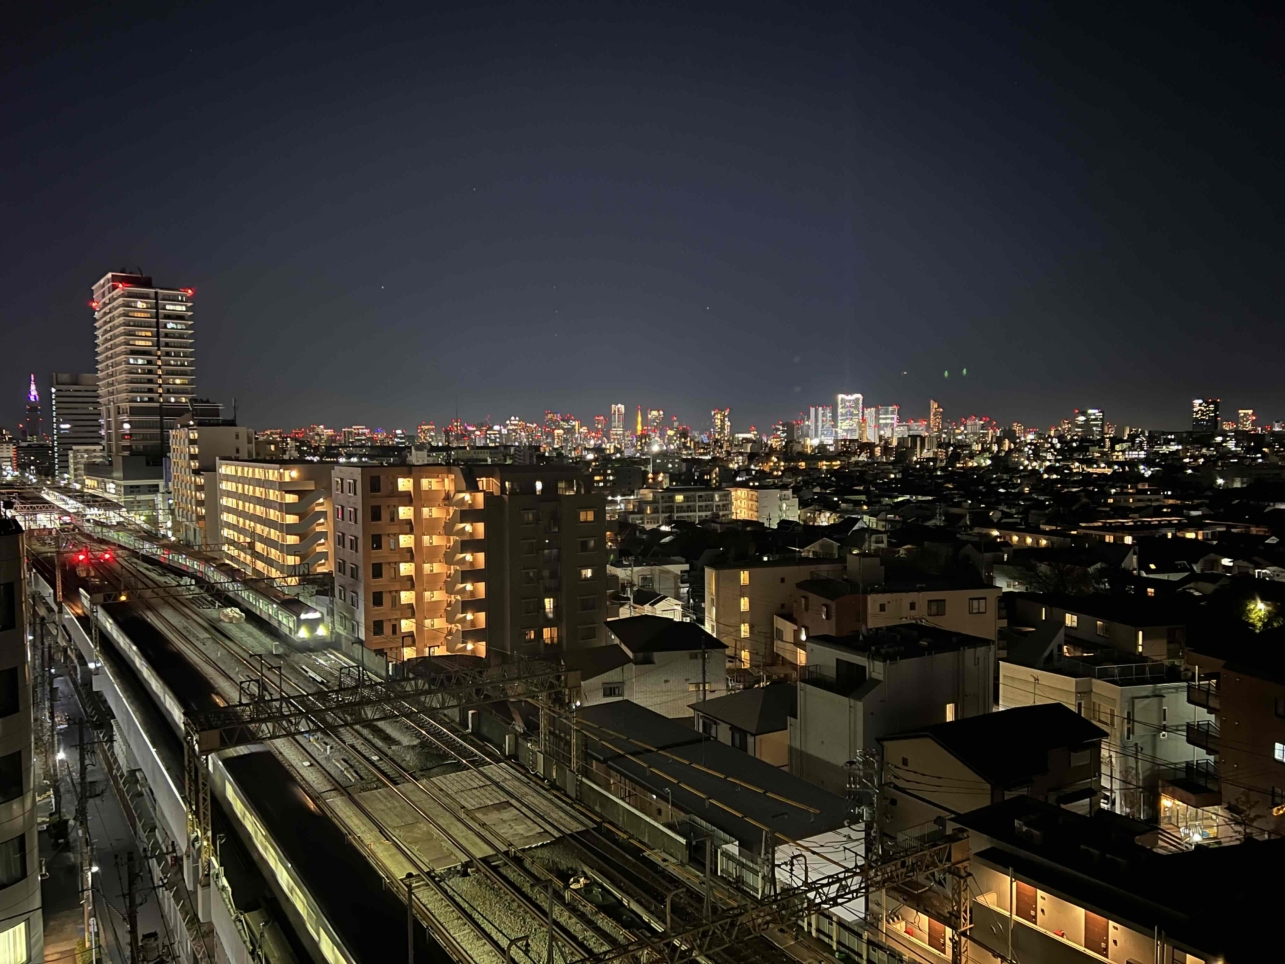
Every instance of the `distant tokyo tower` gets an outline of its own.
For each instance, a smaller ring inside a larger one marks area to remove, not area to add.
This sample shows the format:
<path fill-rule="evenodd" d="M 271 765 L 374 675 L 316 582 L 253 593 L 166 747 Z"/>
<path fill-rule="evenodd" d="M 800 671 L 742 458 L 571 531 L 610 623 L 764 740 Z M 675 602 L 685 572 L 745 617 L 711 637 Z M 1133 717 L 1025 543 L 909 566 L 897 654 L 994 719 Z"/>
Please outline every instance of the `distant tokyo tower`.
<path fill-rule="evenodd" d="M 42 418 L 39 394 L 36 385 L 34 373 L 30 377 L 29 390 L 27 396 L 26 412 L 24 420 L 20 428 L 20 434 L 23 440 L 39 441 L 42 437 Z"/>

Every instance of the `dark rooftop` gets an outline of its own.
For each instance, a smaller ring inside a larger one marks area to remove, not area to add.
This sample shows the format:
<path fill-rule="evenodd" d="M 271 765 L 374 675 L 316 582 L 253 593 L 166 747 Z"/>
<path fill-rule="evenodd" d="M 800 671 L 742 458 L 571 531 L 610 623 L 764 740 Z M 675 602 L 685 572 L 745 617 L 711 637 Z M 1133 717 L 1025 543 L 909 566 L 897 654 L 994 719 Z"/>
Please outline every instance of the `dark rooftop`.
<path fill-rule="evenodd" d="M 784 731 L 788 727 L 788 718 L 795 715 L 797 706 L 797 687 L 795 683 L 779 682 L 765 686 L 746 689 L 708 700 L 691 704 L 692 708 L 700 713 L 754 735 Z"/>
<path fill-rule="evenodd" d="M 955 632 L 924 624 L 901 624 L 838 637 L 826 634 L 809 637 L 809 641 L 888 661 L 926 656 L 978 647 L 989 647 L 994 644 L 988 639 Z"/>
<path fill-rule="evenodd" d="M 1063 704 L 1049 703 L 1015 708 L 942 723 L 924 729 L 881 738 L 880 742 L 918 736 L 928 736 L 990 783 L 1000 787 L 1024 785 L 1033 777 L 1047 772 L 1049 752 L 1060 748 L 1079 746 L 1106 737 L 1104 731 Z"/>
<path fill-rule="evenodd" d="M 640 615 L 606 620 L 604 624 L 631 654 L 663 652 L 681 652 L 726 649 L 726 645 L 696 624 L 653 615 Z"/>

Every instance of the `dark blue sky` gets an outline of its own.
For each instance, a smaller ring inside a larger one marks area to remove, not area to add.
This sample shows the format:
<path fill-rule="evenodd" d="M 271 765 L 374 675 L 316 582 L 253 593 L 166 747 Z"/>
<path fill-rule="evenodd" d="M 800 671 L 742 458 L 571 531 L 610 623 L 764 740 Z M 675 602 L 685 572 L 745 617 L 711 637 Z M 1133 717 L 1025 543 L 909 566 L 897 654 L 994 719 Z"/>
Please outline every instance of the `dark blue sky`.
<path fill-rule="evenodd" d="M 1113 422 L 1182 427 L 1197 393 L 1285 419 L 1282 349 L 1282 24 L 1221 3 L 1187 13 L 1169 4 L 784 4 L 316 4 L 120 4 L 87 13 L 29 12 L 0 39 L 0 100 L 5 118 L 3 252 L 7 348 L 0 357 L 1 422 L 18 420 L 29 372 L 93 368 L 89 284 L 109 268 L 140 266 L 160 282 L 197 288 L 199 385 L 257 427 L 315 422 L 411 426 L 421 418 L 535 416 L 548 407 L 591 417 L 615 401 L 661 407 L 704 429 L 713 404 L 732 405 L 734 428 L 766 424 L 848 389 L 922 417 L 934 395 L 953 417 L 972 412 L 1048 425 L 1075 406 L 1102 405 Z"/>

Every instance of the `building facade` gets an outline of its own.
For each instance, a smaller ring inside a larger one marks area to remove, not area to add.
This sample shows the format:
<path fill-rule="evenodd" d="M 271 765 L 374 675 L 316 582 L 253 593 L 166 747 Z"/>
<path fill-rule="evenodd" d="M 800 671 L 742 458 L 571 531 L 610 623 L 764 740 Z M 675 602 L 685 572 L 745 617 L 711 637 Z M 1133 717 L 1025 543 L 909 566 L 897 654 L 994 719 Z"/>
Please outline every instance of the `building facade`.
<path fill-rule="evenodd" d="M 861 423 L 864 416 L 863 397 L 861 393 L 847 394 L 837 394 L 836 405 L 837 418 L 836 437 L 840 440 L 860 440 Z"/>
<path fill-rule="evenodd" d="M 103 436 L 97 374 L 87 373 L 52 373 L 50 392 L 53 426 L 53 453 L 57 478 L 62 481 L 71 477 L 70 456 L 72 448 L 96 446 L 102 448 Z"/>
<path fill-rule="evenodd" d="M 735 487 L 730 490 L 731 496 L 731 515 L 732 519 L 758 522 L 770 528 L 776 528 L 781 521 L 798 521 L 799 503 L 797 498 L 790 489 L 776 489 L 749 487 Z"/>
<path fill-rule="evenodd" d="M 227 560 L 253 576 L 280 579 L 330 572 L 333 555 L 331 516 L 331 465 L 311 462 L 274 462 L 217 458 L 216 465 L 218 508 L 218 539 Z"/>
<path fill-rule="evenodd" d="M 547 654 L 602 643 L 601 621 L 606 613 L 605 503 L 575 467 L 415 465 L 363 466 L 339 465 L 332 472 L 338 629 L 395 659 L 458 653 L 495 657 Z"/>
<path fill-rule="evenodd" d="M 188 411 L 196 395 L 193 289 L 155 286 L 149 276 L 112 272 L 103 276 L 93 287 L 97 349 L 98 378 L 104 442 L 108 456 L 163 453 L 172 421 Z"/>
<path fill-rule="evenodd" d="M 219 529 L 217 460 L 222 457 L 232 460 L 253 459 L 255 455 L 254 433 L 251 429 L 233 426 L 207 426 L 185 425 L 171 430 L 171 461 L 170 488 L 172 503 L 172 524 L 174 537 L 187 545 L 202 547 L 220 543 Z M 215 520 L 215 525 L 207 527 L 207 520 Z"/>
<path fill-rule="evenodd" d="M 800 557 L 784 559 L 759 559 L 728 563 L 714 563 L 705 565 L 705 629 L 728 647 L 729 656 L 742 668 L 761 671 L 780 661 L 774 649 L 774 617 L 779 614 L 788 615 L 792 612 L 792 599 L 796 584 L 805 579 L 841 575 L 844 569 L 844 561 Z"/>
<path fill-rule="evenodd" d="M 1192 432 L 1217 432 L 1220 428 L 1220 399 L 1215 398 L 1193 399 L 1192 406 Z"/>
<path fill-rule="evenodd" d="M 45 960 L 41 905 L 41 860 L 38 840 L 32 719 L 32 691 L 25 621 L 25 551 L 23 530 L 14 519 L 0 516 L 0 959 L 17 963 Z"/>

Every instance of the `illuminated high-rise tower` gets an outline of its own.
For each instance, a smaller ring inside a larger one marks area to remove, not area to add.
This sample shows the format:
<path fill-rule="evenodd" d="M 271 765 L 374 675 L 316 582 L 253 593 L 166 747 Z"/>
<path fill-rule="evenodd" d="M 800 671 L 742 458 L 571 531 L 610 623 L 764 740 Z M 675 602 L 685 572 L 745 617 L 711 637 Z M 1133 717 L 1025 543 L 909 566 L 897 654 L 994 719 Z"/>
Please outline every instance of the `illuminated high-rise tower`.
<path fill-rule="evenodd" d="M 1214 432 L 1219 431 L 1220 399 L 1214 398 L 1206 398 L 1204 399 L 1194 399 L 1192 405 L 1192 432 Z"/>
<path fill-rule="evenodd" d="M 929 422 L 929 431 L 933 436 L 940 435 L 942 430 L 943 420 L 943 413 L 942 406 L 935 399 L 930 399 Z"/>
<path fill-rule="evenodd" d="M 40 400 L 33 373 L 30 378 L 29 390 L 27 396 L 25 417 L 20 427 L 20 439 L 28 441 L 37 441 L 41 440 L 43 433 L 42 417 Z"/>
<path fill-rule="evenodd" d="M 610 441 L 613 447 L 619 449 L 623 448 L 625 431 L 624 427 L 625 409 L 624 404 L 614 402 L 611 406 L 610 425 Z"/>
<path fill-rule="evenodd" d="M 711 443 L 715 451 L 725 453 L 730 451 L 732 435 L 730 417 L 730 407 L 719 409 L 713 409 L 711 413 L 712 422 Z"/>
<path fill-rule="evenodd" d="M 163 455 L 168 449 L 168 433 L 177 419 L 191 410 L 196 390 L 192 288 L 167 288 L 155 286 L 150 276 L 110 271 L 94 285 L 91 306 L 95 311 L 99 389 L 107 457 L 130 455 Z"/>
<path fill-rule="evenodd" d="M 861 428 L 861 422 L 864 413 L 862 393 L 846 394 L 837 394 L 837 428 L 836 437 L 841 440 L 856 440 L 860 438 Z"/>

